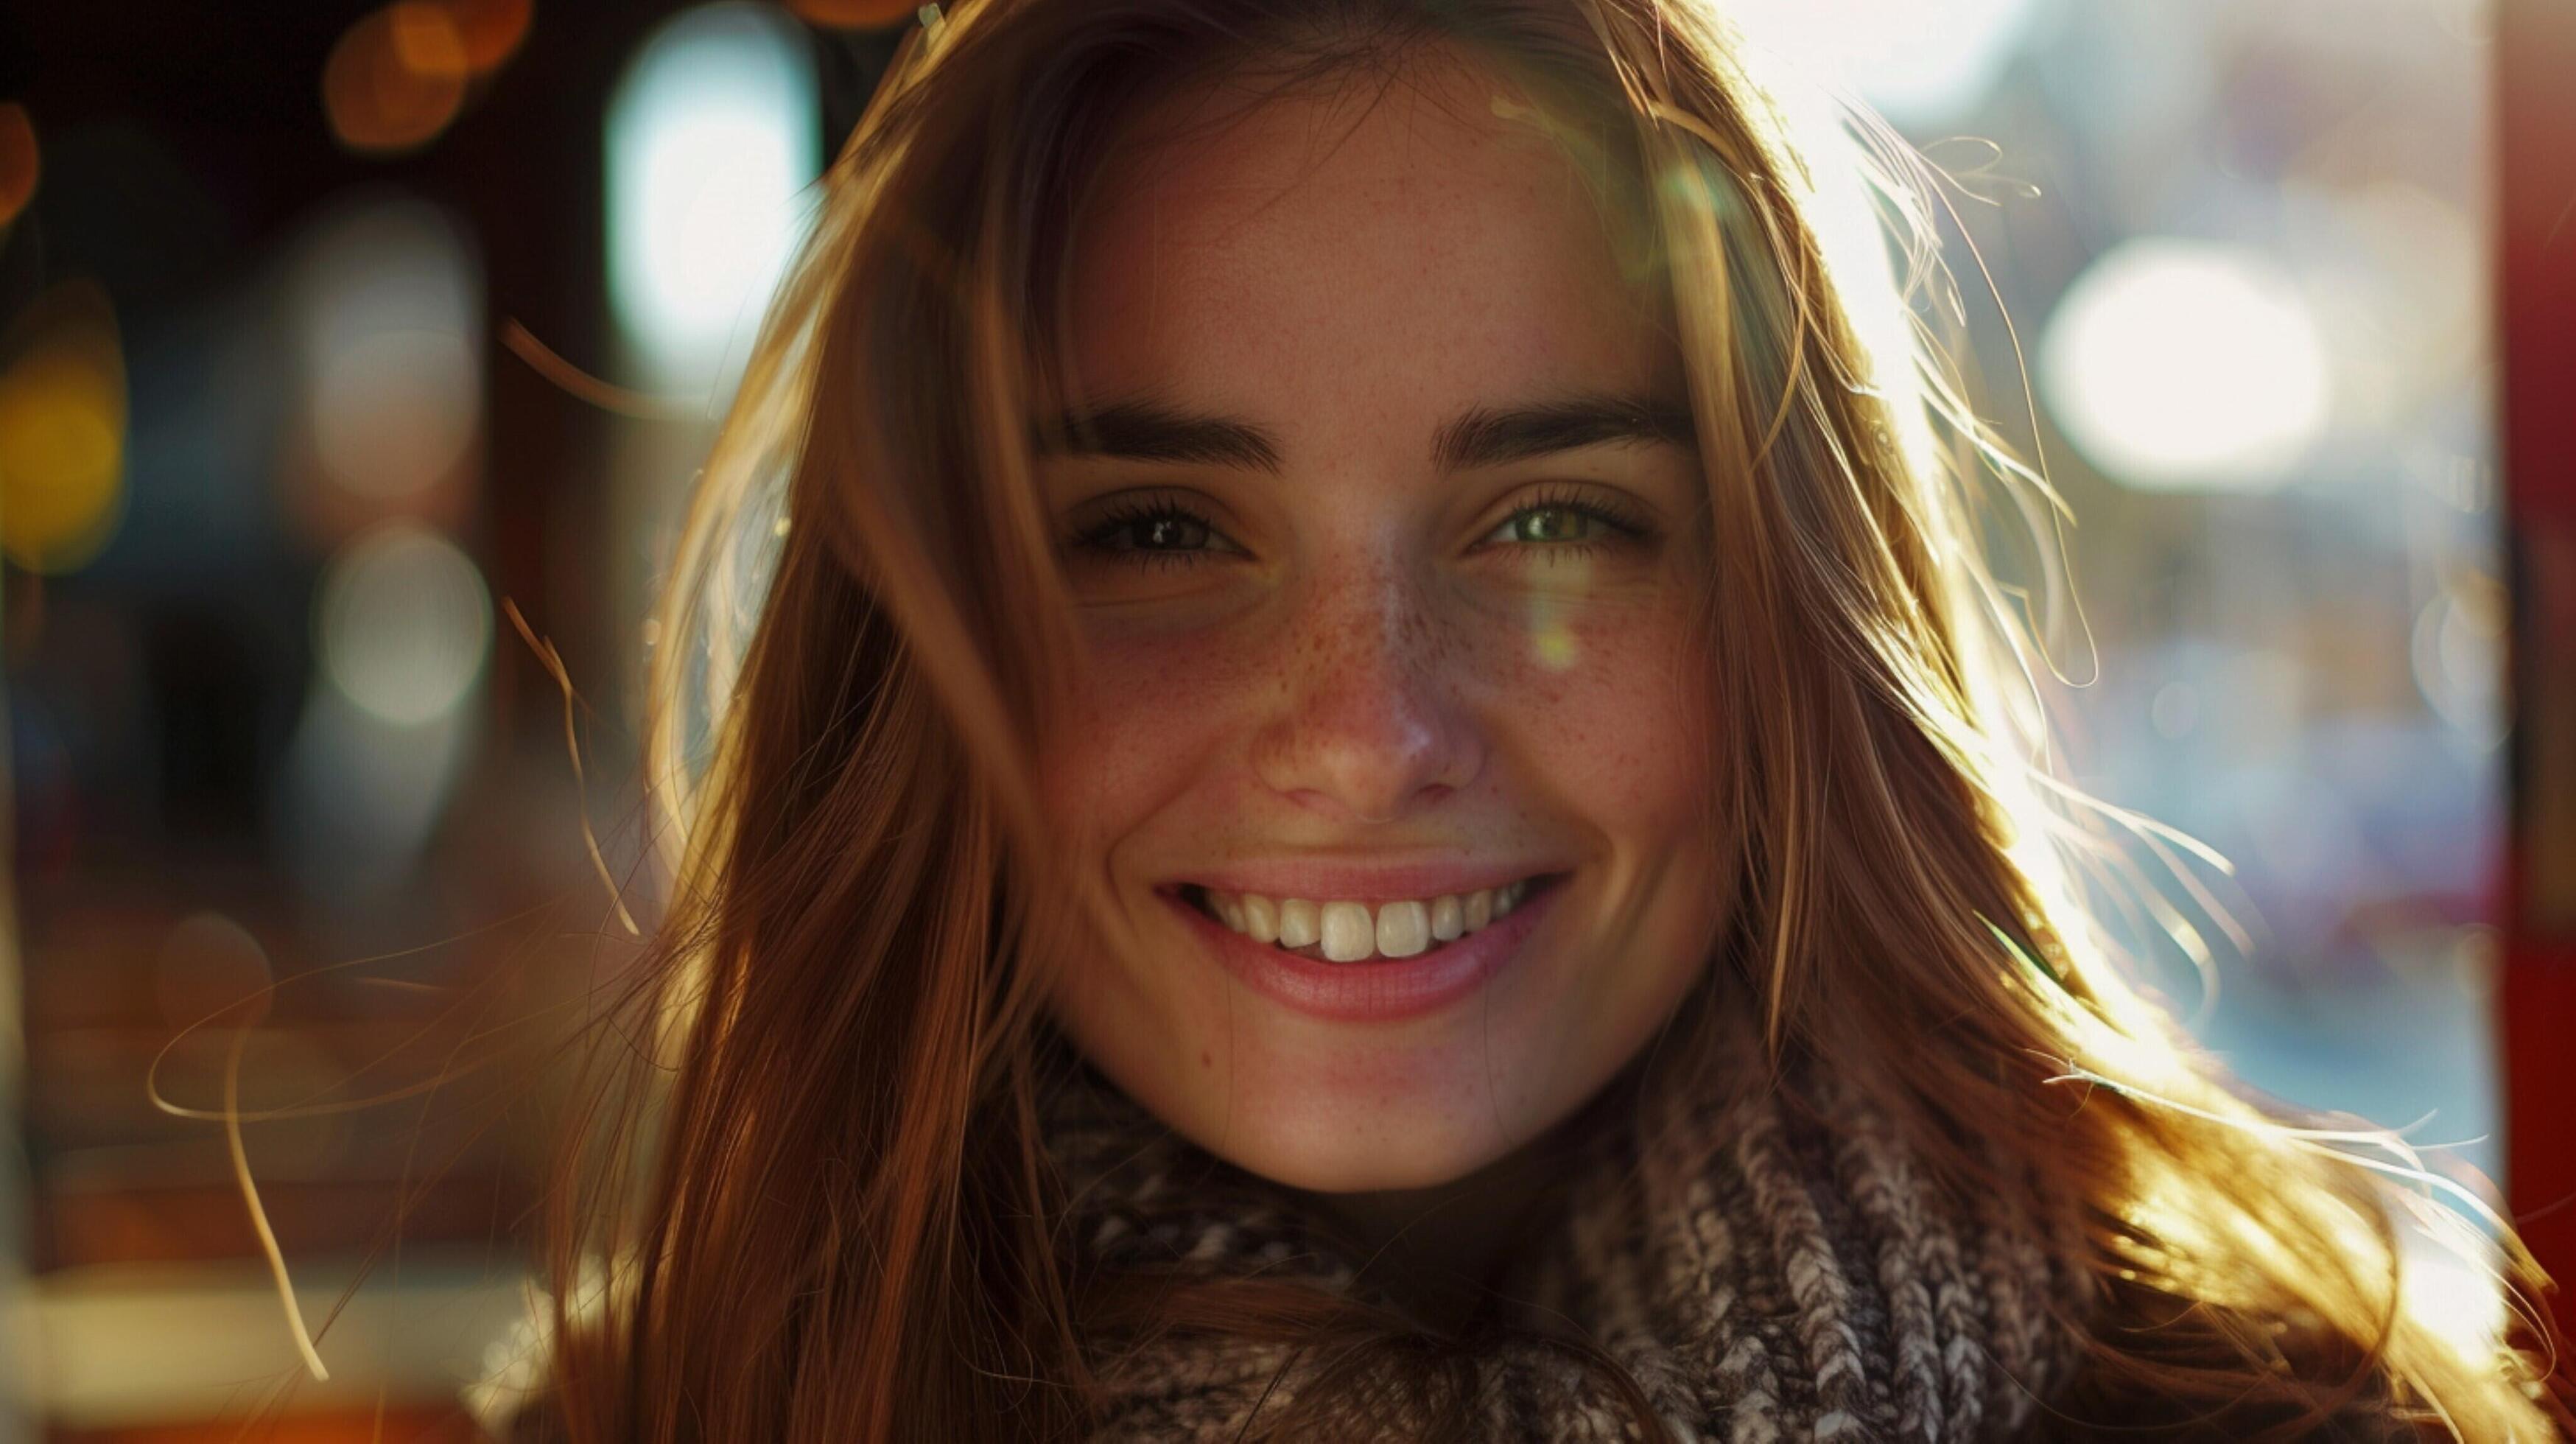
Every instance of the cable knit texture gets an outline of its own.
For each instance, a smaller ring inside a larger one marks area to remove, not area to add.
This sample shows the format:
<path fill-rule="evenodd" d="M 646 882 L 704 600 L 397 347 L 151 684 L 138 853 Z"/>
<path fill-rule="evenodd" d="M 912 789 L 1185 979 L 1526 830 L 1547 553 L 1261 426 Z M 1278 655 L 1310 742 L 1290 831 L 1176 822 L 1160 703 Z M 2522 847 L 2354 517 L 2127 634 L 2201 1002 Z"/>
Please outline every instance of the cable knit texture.
<path fill-rule="evenodd" d="M 1957 1198 L 1933 1183 L 1920 1153 L 1858 1087 L 1813 1070 L 1758 1077 L 1759 1043 L 1737 1019 L 1716 1053 L 1731 1063 L 1696 1086 L 1659 1082 L 1641 1066 L 1569 1119 L 1543 1204 L 1528 1214 L 1493 1279 L 1486 1326 L 1424 1351 L 1459 1365 L 1470 1394 L 1469 1437 L 1482 1441 L 1617 1441 L 1641 1438 L 1629 1403 L 1558 1341 L 1580 1336 L 1617 1360 L 1676 1438 L 1687 1442 L 1900 1441 L 2296 1438 L 2345 1444 L 2424 1438 L 2376 1380 L 2309 1430 L 2296 1393 L 2248 1389 L 2244 1407 L 2222 1410 L 2100 1390 L 2079 1375 L 2087 1333 L 2106 1327 L 2070 1202 L 1997 1158 L 1995 1176 L 2023 1181 Z M 1078 1291 L 1105 1274 L 1257 1275 L 1397 1308 L 1349 1243 L 1301 1195 L 1226 1163 L 1183 1139 L 1067 1050 L 1068 1075 L 1044 1100 L 1043 1141 L 1070 1189 L 1064 1260 Z M 1171 1333 L 1135 1340 L 1098 1327 L 1083 1343 L 1107 1392 L 1094 1444 L 1235 1440 L 1303 1397 L 1320 1370 L 1309 1350 L 1237 1336 Z M 550 1395 L 546 1307 L 538 1304 L 491 1356 L 466 1401 L 495 1437 L 531 1443 L 568 1438 Z M 1316 1389 L 1334 1442 L 1428 1438 L 1436 1410 L 1399 1391 Z"/>
<path fill-rule="evenodd" d="M 1805 1074 L 1773 1088 L 1742 1079 L 1699 1089 L 1645 1088 L 1631 1118 L 1585 1145 L 1563 1195 L 1502 1277 L 1512 1325 L 1540 1333 L 1586 1333 L 1628 1369 L 1678 1438 L 1752 1444 L 1792 1440 L 1955 1441 L 2012 1438 L 2071 1373 L 2085 1288 L 2071 1212 L 2030 1189 L 1951 1202 L 1881 1112 L 1836 1079 Z M 1257 1274 L 1378 1301 L 1361 1268 L 1290 1195 L 1193 1147 L 1087 1069 L 1052 1101 L 1047 1140 L 1073 1191 L 1077 1269 Z M 1311 1371 L 1300 1349 L 1230 1338 L 1167 1336 L 1143 1343 L 1104 1339 L 1098 1362 L 1112 1394 L 1102 1441 L 1225 1440 L 1292 1400 Z M 1637 1438 L 1629 1408 L 1560 1349 L 1512 1330 L 1474 1356 L 1479 1438 L 1585 1441 Z M 1419 1437 L 1427 1420 L 1369 1418 L 1385 1438 Z"/>

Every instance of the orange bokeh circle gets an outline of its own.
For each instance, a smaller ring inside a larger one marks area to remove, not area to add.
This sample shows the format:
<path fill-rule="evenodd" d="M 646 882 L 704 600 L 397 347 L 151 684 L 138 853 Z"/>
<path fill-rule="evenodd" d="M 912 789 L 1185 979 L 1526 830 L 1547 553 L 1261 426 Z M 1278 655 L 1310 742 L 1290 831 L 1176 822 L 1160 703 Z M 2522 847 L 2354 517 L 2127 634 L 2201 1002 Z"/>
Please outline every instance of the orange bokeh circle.
<path fill-rule="evenodd" d="M 532 18 L 533 0 L 446 0 L 442 7 L 450 18 L 462 42 L 467 70 L 478 76 L 497 68 L 517 50 L 527 34 Z"/>
<path fill-rule="evenodd" d="M 322 87 L 326 115 L 337 139 L 353 150 L 382 153 L 414 149 L 438 136 L 460 111 L 469 74 L 469 50 L 447 7 L 424 0 L 402 0 L 362 18 L 338 41 L 325 64 Z"/>
<path fill-rule="evenodd" d="M 837 29 L 881 29 L 914 19 L 921 6 L 918 0 L 789 0 L 789 8 L 802 19 L 819 26 Z"/>

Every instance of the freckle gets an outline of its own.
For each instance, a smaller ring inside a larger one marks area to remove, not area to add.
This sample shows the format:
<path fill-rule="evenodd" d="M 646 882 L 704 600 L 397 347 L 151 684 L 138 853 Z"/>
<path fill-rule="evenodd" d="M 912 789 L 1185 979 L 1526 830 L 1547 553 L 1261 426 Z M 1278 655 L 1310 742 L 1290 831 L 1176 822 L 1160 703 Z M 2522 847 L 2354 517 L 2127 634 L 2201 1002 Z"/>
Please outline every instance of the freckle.
<path fill-rule="evenodd" d="M 1210 1053 L 1203 1049 L 1200 1056 L 1200 1061 L 1203 1068 L 1212 1067 L 1212 1059 Z"/>

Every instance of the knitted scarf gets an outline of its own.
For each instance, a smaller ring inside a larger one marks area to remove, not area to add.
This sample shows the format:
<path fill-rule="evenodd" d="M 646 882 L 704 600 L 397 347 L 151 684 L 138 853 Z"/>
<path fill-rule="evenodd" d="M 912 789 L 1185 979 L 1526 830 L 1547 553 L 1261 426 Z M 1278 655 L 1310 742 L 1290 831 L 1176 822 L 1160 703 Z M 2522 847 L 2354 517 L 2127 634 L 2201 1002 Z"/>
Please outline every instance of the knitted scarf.
<path fill-rule="evenodd" d="M 2035 1181 L 2026 1195 L 1952 1200 L 1932 1185 L 1909 1142 L 1859 1093 L 1811 1068 L 1764 1086 L 1741 1068 L 1710 1087 L 1639 1086 L 1620 1123 L 1583 1143 L 1564 1192 L 1505 1271 L 1510 1327 L 1470 1350 L 1476 1439 L 1616 1440 L 1634 1438 L 1631 1408 L 1547 1335 L 1585 1333 L 1625 1367 L 1677 1438 L 1749 1444 L 1778 1440 L 1963 1441 L 2012 1437 L 2073 1370 L 2085 1286 L 2071 1210 L 2048 1203 Z M 1262 1275 L 1385 1304 L 1352 1254 L 1296 1197 L 1185 1142 L 1087 1067 L 1049 1102 L 1046 1142 L 1071 1188 L 1076 1269 Z M 1143 1340 L 1100 1340 L 1096 1364 L 1111 1395 L 1103 1441 L 1228 1440 L 1294 1401 L 1315 1367 L 1298 1347 L 1168 1332 Z M 1332 1437 L 1422 1438 L 1430 1422 L 1372 1390 L 1364 1419 L 1336 1421 Z M 1760 1047 L 1734 1025 L 1743 1058 Z"/>

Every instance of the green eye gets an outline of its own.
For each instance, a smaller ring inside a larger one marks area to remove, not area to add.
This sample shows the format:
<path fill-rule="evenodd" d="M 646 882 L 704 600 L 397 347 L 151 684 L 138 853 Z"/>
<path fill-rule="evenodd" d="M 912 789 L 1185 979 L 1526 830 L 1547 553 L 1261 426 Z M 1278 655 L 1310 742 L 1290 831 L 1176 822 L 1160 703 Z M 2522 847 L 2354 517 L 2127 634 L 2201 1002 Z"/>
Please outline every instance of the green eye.
<path fill-rule="evenodd" d="M 1484 545 L 1520 550 L 1586 552 L 1599 547 L 1648 540 L 1653 531 L 1642 517 L 1625 514 L 1610 499 L 1562 491 L 1534 497 L 1515 510 L 1482 539 Z"/>
<path fill-rule="evenodd" d="M 1550 504 L 1526 508 L 1510 517 L 1501 529 L 1509 534 L 1511 540 L 1529 543 L 1561 543 L 1596 540 L 1602 526 L 1600 518 L 1588 511 L 1561 504 Z"/>

